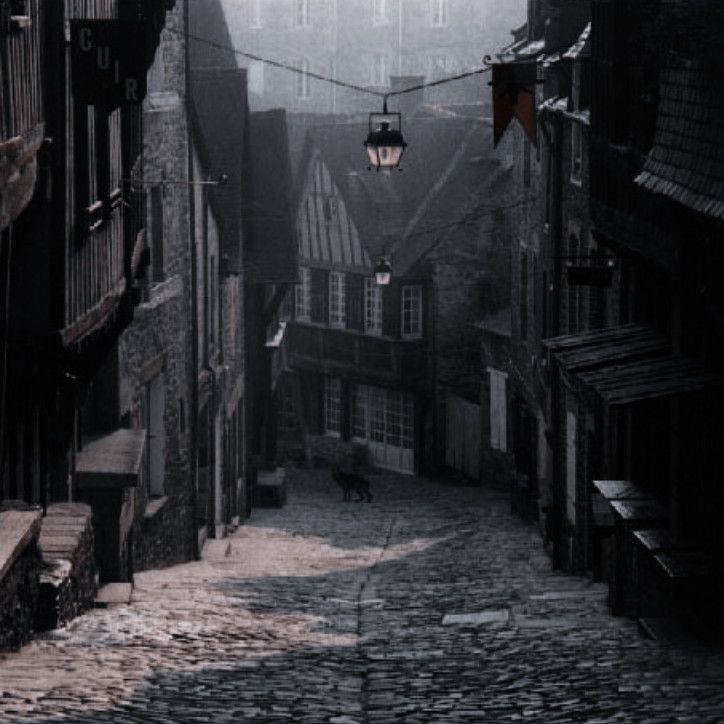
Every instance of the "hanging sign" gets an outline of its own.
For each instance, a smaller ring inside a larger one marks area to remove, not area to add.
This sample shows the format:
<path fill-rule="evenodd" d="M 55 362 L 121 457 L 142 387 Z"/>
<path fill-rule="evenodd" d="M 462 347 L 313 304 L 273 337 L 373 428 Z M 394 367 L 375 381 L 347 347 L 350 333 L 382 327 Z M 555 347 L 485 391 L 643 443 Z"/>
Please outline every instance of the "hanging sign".
<path fill-rule="evenodd" d="M 537 62 L 523 62 L 499 63 L 492 65 L 492 77 L 494 120 L 494 145 L 497 146 L 513 118 L 517 118 L 531 142 L 537 146 L 537 124 L 535 87 L 538 82 L 537 77 Z"/>
<path fill-rule="evenodd" d="M 71 20 L 71 54 L 72 58 L 73 94 L 76 101 L 110 110 L 123 106 L 141 104 L 146 94 L 146 27 L 142 21 L 100 20 L 84 20 Z"/>

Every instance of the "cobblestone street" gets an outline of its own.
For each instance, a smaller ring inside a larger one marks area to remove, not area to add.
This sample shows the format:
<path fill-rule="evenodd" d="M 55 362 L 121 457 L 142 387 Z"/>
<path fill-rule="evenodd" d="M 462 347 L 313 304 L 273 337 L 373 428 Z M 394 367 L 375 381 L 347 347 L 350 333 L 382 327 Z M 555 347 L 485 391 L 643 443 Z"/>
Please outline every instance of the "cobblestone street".
<path fill-rule="evenodd" d="M 94 610 L 60 631 L 0 659 L 0 722 L 142 722 L 147 723 L 267 721 L 326 722 L 450 721 L 613 722 L 724 722 L 724 657 L 710 651 L 669 648 L 639 636 L 636 624 L 608 616 L 603 586 L 552 572 L 535 530 L 511 517 L 504 493 L 394 476 L 372 476 L 373 504 L 344 503 L 327 471 L 291 473 L 289 503 L 285 509 L 259 511 L 229 539 L 208 545 L 203 561 L 137 575 L 131 606 Z M 461 621 L 454 616 L 479 614 Z"/>

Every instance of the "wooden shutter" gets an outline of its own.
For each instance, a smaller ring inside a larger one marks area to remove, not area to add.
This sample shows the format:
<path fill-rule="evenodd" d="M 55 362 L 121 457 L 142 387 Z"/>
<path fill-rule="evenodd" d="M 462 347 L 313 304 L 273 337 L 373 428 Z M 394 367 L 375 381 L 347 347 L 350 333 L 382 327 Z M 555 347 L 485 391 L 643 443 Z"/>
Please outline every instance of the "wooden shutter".
<path fill-rule="evenodd" d="M 401 336 L 401 288 L 399 283 L 393 283 L 384 289 L 382 296 L 383 312 L 383 335 L 398 338 Z"/>

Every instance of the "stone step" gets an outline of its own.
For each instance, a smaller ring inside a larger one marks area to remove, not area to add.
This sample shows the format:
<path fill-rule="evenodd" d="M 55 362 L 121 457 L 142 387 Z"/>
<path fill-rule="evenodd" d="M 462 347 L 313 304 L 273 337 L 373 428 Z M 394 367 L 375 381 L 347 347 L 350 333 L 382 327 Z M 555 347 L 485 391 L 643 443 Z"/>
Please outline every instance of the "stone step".
<path fill-rule="evenodd" d="M 105 608 L 116 605 L 126 605 L 130 604 L 133 588 L 133 584 L 116 582 L 103 585 L 99 590 L 95 600 L 94 605 L 99 608 Z"/>

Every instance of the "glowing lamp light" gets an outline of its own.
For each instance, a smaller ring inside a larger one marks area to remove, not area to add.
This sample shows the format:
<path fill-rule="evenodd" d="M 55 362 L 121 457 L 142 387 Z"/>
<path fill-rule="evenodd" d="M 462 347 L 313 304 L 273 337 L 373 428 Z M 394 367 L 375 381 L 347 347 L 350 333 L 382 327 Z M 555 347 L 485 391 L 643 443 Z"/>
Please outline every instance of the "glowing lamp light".
<path fill-rule="evenodd" d="M 369 132 L 364 144 L 367 151 L 371 168 L 387 170 L 395 168 L 399 166 L 407 144 L 403 137 L 401 129 L 401 113 L 388 113 L 386 99 L 383 108 L 383 113 L 371 113 L 369 119 Z"/>
<path fill-rule="evenodd" d="M 376 281 L 378 285 L 390 285 L 392 273 L 392 268 L 389 262 L 385 258 L 381 257 L 375 265 L 374 270 Z"/>

